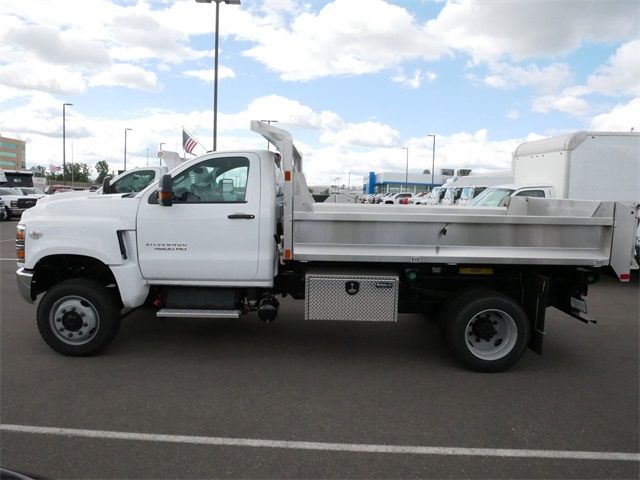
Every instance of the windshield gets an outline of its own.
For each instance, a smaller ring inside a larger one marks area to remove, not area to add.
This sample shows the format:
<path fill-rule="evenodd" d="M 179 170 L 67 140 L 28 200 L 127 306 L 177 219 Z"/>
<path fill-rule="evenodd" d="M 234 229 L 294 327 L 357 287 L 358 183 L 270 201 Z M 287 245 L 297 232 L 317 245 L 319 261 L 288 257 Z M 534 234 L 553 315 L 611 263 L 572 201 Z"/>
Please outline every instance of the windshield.
<path fill-rule="evenodd" d="M 33 188 L 23 187 L 19 189 L 25 194 L 31 194 L 44 195 L 44 192 L 43 192 L 37 188 Z"/>
<path fill-rule="evenodd" d="M 510 195 L 515 190 L 504 188 L 494 188 L 486 190 L 469 203 L 469 206 L 481 206 L 496 207 L 500 205 L 504 198 Z"/>
<path fill-rule="evenodd" d="M 451 187 L 449 187 L 448 189 L 447 187 L 445 194 L 444 199 L 449 200 L 453 200 L 455 193 L 455 188 Z"/>
<path fill-rule="evenodd" d="M 10 188 L 6 187 L 4 188 L 0 188 L 0 195 L 22 195 L 22 193 L 16 188 Z"/>
<path fill-rule="evenodd" d="M 461 194 L 460 199 L 463 200 L 468 200 L 472 198 L 473 198 L 474 187 L 464 187 Z"/>
<path fill-rule="evenodd" d="M 116 180 L 112 185 L 112 191 L 115 193 L 135 193 L 139 192 L 148 186 L 155 178 L 155 170 L 143 170 L 122 177 Z"/>
<path fill-rule="evenodd" d="M 430 196 L 430 198 L 435 199 L 439 199 L 440 193 L 440 191 L 443 189 L 440 187 L 436 187 L 431 191 Z"/>

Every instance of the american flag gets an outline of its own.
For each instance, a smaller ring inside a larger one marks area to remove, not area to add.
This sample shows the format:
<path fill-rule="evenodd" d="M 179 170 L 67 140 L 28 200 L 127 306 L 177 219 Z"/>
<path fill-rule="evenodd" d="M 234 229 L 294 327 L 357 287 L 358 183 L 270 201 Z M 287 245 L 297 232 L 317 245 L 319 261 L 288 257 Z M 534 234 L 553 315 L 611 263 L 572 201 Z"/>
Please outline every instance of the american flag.
<path fill-rule="evenodd" d="M 192 154 L 192 152 L 195 147 L 199 142 L 192 136 L 183 128 L 183 149 L 188 153 Z"/>
<path fill-rule="evenodd" d="M 57 172 L 61 171 L 61 167 L 50 164 L 50 166 L 49 170 L 52 172 Z"/>

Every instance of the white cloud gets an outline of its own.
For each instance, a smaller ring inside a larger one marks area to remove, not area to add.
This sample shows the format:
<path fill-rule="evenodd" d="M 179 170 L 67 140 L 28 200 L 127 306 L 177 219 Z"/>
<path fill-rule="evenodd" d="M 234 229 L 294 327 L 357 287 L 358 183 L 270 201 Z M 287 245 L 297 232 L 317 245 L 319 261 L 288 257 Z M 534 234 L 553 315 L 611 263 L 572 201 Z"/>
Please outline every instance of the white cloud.
<path fill-rule="evenodd" d="M 403 84 L 412 88 L 416 89 L 420 87 L 425 79 L 429 82 L 434 81 L 438 75 L 428 70 L 424 75 L 420 69 L 416 69 L 414 73 L 411 77 L 406 76 L 404 72 L 400 71 L 392 77 L 392 81 Z"/>
<path fill-rule="evenodd" d="M 86 84 L 82 74 L 68 69 L 62 66 L 48 64 L 36 61 L 23 62 L 0 66 L 0 84 L 19 90 L 48 92 L 54 94 L 66 95 L 82 93 L 86 89 Z"/>
<path fill-rule="evenodd" d="M 640 98 L 635 98 L 628 103 L 616 105 L 611 111 L 594 117 L 591 121 L 590 128 L 595 131 L 618 131 L 627 132 L 632 129 L 637 132 L 640 132 Z"/>
<path fill-rule="evenodd" d="M 518 110 L 512 109 L 505 115 L 506 117 L 507 118 L 511 120 L 516 120 L 520 117 L 520 113 Z"/>
<path fill-rule="evenodd" d="M 571 70 L 568 65 L 555 63 L 542 68 L 534 64 L 523 66 L 516 66 L 504 63 L 496 62 L 489 65 L 491 73 L 483 79 L 485 84 L 492 87 L 499 88 L 531 87 L 544 92 L 554 92 L 566 85 L 571 77 Z"/>
<path fill-rule="evenodd" d="M 547 114 L 554 110 L 574 116 L 582 116 L 586 114 L 590 111 L 590 106 L 588 102 L 579 96 L 568 94 L 565 92 L 557 95 L 546 95 L 534 99 L 532 103 L 532 109 L 534 112 Z"/>
<path fill-rule="evenodd" d="M 63 35 L 55 29 L 44 26 L 36 25 L 10 29 L 5 35 L 3 41 L 21 49 L 28 54 L 32 54 L 47 63 L 92 66 L 109 65 L 111 60 L 106 50 L 100 43 L 71 35 Z"/>
<path fill-rule="evenodd" d="M 224 114 L 220 116 L 219 128 L 227 130 L 246 130 L 251 120 L 277 120 L 279 125 L 284 128 L 291 127 L 295 128 L 312 129 L 332 128 L 342 124 L 342 120 L 335 113 L 328 111 L 317 113 L 308 106 L 304 105 L 297 101 L 276 95 L 269 95 L 252 100 L 244 111 L 233 114 Z"/>
<path fill-rule="evenodd" d="M 469 53 L 476 62 L 493 61 L 506 57 L 518 60 L 540 57 L 551 57 L 572 52 L 585 41 L 609 42 L 634 38 L 640 29 L 637 2 L 622 0 L 590 0 L 551 2 L 545 1 L 509 2 L 502 1 L 494 2 L 461 0 L 447 2 L 436 19 L 428 22 L 428 31 L 437 38 L 442 38 L 447 46 Z"/>
<path fill-rule="evenodd" d="M 214 73 L 215 73 L 213 69 L 208 69 L 206 70 L 188 70 L 183 72 L 184 76 L 196 78 L 206 82 L 213 83 L 214 81 Z M 235 78 L 236 75 L 233 69 L 225 66 L 219 66 L 218 71 L 218 79 L 221 80 L 228 78 Z"/>
<path fill-rule="evenodd" d="M 128 64 L 115 64 L 108 70 L 93 76 L 90 80 L 89 86 L 117 86 L 149 91 L 156 90 L 158 86 L 156 74 L 134 65 Z"/>
<path fill-rule="evenodd" d="M 380 0 L 336 0 L 324 6 L 318 13 L 303 12 L 292 20 L 291 27 L 254 29 L 243 32 L 235 32 L 239 38 L 254 41 L 257 45 L 245 51 L 245 55 L 263 63 L 286 80 L 305 80 L 332 75 L 359 75 L 378 72 L 399 64 L 406 60 L 416 58 L 435 59 L 440 57 L 447 51 L 436 38 L 432 38 L 407 10 Z"/>
<path fill-rule="evenodd" d="M 400 145 L 400 135 L 398 131 L 386 125 L 376 122 L 368 122 L 359 123 L 349 123 L 334 131 L 327 131 L 320 136 L 320 141 L 324 143 L 340 146 L 349 146 L 374 148 L 379 147 L 391 147 Z"/>
<path fill-rule="evenodd" d="M 590 89 L 597 92 L 609 95 L 627 94 L 636 96 L 640 95 L 640 39 L 624 44 L 618 48 L 605 65 L 598 68 L 588 79 L 587 84 Z"/>

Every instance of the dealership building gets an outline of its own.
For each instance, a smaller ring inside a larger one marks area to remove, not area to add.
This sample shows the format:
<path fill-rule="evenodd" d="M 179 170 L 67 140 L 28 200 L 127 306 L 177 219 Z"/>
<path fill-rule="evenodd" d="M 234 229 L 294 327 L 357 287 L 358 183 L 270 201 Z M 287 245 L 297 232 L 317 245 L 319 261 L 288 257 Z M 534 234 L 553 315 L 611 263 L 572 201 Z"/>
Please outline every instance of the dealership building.
<path fill-rule="evenodd" d="M 392 193 L 404 191 L 415 193 L 429 191 L 433 188 L 443 184 L 455 175 L 463 176 L 471 174 L 471 170 L 465 169 L 461 169 L 456 172 L 452 169 L 442 169 L 432 177 L 430 170 L 426 170 L 422 173 L 404 172 L 370 172 L 368 177 L 364 178 L 363 192 L 367 194 L 378 193 Z"/>
<path fill-rule="evenodd" d="M 7 170 L 17 170 L 26 169 L 26 165 L 25 142 L 21 140 L 5 137 L 0 134 L 0 169 Z"/>

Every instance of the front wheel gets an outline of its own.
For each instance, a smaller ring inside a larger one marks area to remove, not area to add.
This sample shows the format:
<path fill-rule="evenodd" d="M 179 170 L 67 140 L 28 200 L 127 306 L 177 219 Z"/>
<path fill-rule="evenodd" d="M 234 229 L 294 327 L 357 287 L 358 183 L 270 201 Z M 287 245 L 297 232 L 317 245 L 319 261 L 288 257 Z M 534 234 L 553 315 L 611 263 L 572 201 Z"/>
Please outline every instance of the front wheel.
<path fill-rule="evenodd" d="M 0 221 L 6 221 L 10 219 L 10 215 L 9 211 L 7 207 L 1 207 L 0 210 Z"/>
<path fill-rule="evenodd" d="M 117 300 L 114 293 L 96 281 L 89 279 L 72 279 L 61 282 L 50 289 L 44 296 L 38 305 L 37 316 L 37 323 L 40 334 L 46 343 L 54 350 L 64 355 L 71 356 L 88 356 L 97 354 L 111 342 L 119 330 L 121 317 Z"/>
<path fill-rule="evenodd" d="M 448 345 L 458 360 L 467 367 L 480 372 L 497 372 L 509 368 L 521 358 L 529 343 L 531 332 L 530 321 L 520 304 L 508 296 L 496 291 L 485 289 L 473 289 L 465 292 L 449 300 L 441 312 L 441 327 Z"/>

